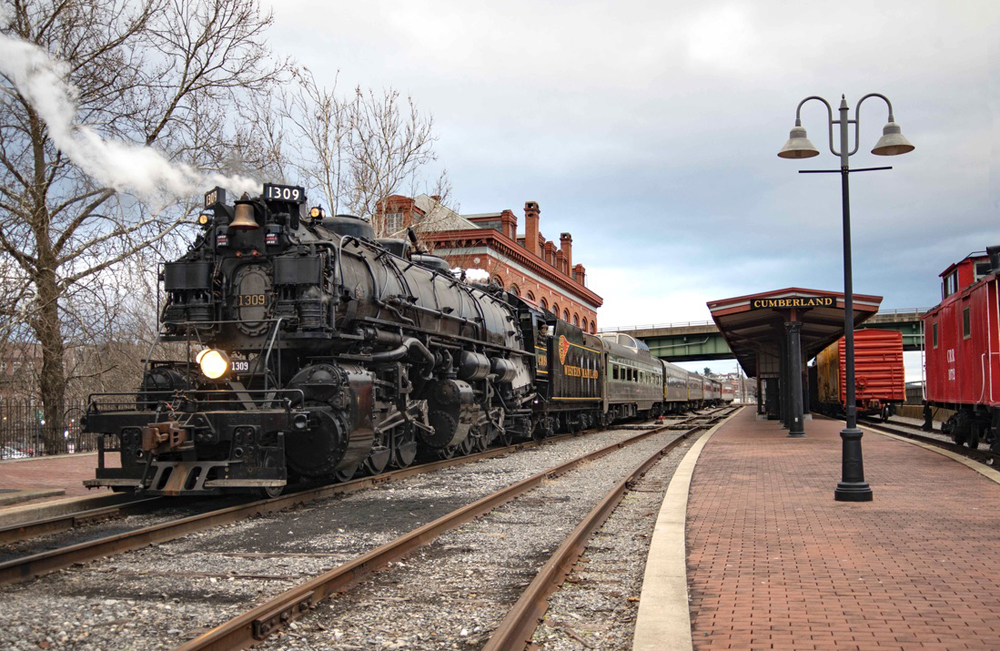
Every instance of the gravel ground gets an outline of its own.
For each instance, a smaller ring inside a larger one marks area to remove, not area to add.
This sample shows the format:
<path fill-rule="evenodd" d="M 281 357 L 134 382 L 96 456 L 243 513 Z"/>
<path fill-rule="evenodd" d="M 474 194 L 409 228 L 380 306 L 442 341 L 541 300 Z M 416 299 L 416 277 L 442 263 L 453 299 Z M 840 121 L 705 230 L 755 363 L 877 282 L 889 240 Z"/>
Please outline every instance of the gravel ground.
<path fill-rule="evenodd" d="M 334 567 L 444 513 L 565 460 L 631 436 L 633 432 L 606 431 L 390 484 L 320 503 L 203 532 L 174 541 L 58 572 L 28 583 L 0 588 L 3 617 L 0 626 L 0 650 L 21 651 L 40 649 L 169 649 L 312 576 Z M 430 610 L 453 622 L 457 640 L 480 633 L 474 621 L 436 604 L 483 600 L 480 595 L 453 587 L 454 578 L 443 572 L 430 586 Z M 396 587 L 406 606 L 394 615 L 416 630 L 413 635 L 432 635 L 438 625 L 410 614 L 417 596 L 409 579 L 403 578 Z M 534 523 L 542 509 L 573 499 L 564 493 L 525 502 L 531 507 L 520 518 Z M 350 648 L 337 641 L 334 629 L 353 632 L 353 628 L 330 624 L 331 637 L 319 648 Z M 510 569 L 531 579 L 522 564 L 530 564 L 532 553 L 526 552 Z M 497 544 L 521 550 L 520 544 L 488 534 L 494 553 Z M 464 548 L 472 543 L 440 543 L 429 554 Z M 424 567 L 419 556 L 397 569 Z M 381 612 L 385 603 L 372 601 L 369 611 Z M 541 558 L 545 546 L 533 553 Z M 593 483 L 593 474 L 583 473 Z M 535 524 L 541 530 L 553 528 Z"/>
<path fill-rule="evenodd" d="M 173 503 L 165 505 L 161 504 L 153 511 L 148 513 L 117 517 L 76 527 L 66 531 L 44 535 L 17 542 L 0 544 L 0 563 L 35 554 L 119 534 L 205 512 L 247 502 L 247 498 L 230 497 L 208 499 L 179 498 Z"/>
<path fill-rule="evenodd" d="M 428 649 L 480 649 L 524 589 L 563 540 L 612 487 L 649 455 L 679 435 L 676 431 L 661 434 L 590 463 L 580 469 L 551 480 L 530 493 L 434 541 L 402 563 L 398 563 L 350 593 L 324 603 L 289 630 L 276 635 L 257 648 L 272 651 Z M 620 517 L 609 521 L 598 539 L 597 557 L 604 554 L 624 572 L 624 567 L 641 582 L 649 536 L 665 486 L 661 477 L 672 474 L 673 463 L 660 464 L 653 472 L 661 481 L 650 480 L 647 487 L 656 487 L 654 492 L 634 495 Z M 616 626 L 635 617 L 620 586 L 605 582 L 577 595 L 576 615 L 582 618 L 596 615 Z M 606 638 L 614 645 L 598 648 L 617 649 L 622 636 L 616 633 Z M 608 603 L 625 602 L 624 610 L 613 606 L 608 614 Z M 574 606 L 558 609 L 560 618 Z M 629 525 L 625 520 L 640 519 Z"/>
<path fill-rule="evenodd" d="M 549 599 L 549 609 L 535 633 L 533 641 L 546 651 L 619 650 L 631 649 L 635 623 L 650 541 L 664 495 L 678 465 L 696 439 L 690 439 L 679 446 L 652 468 L 646 474 L 625 497 L 603 526 L 593 535 L 588 547 L 560 590 Z"/>

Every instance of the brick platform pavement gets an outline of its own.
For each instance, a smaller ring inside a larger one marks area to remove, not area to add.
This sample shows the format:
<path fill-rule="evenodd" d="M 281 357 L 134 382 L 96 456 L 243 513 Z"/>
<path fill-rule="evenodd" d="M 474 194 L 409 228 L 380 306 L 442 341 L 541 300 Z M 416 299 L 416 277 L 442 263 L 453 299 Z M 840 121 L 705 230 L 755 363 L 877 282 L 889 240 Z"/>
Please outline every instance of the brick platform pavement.
<path fill-rule="evenodd" d="M 89 490 L 83 486 L 83 480 L 93 478 L 97 462 L 97 452 L 90 452 L 67 455 L 51 456 L 0 461 L 0 489 L 16 489 L 23 490 L 57 488 L 64 489 L 64 496 L 98 495 L 112 492 L 108 489 Z"/>
<path fill-rule="evenodd" d="M 834 502 L 833 493 L 840 476 L 842 422 L 819 419 L 806 422 L 807 439 L 789 439 L 777 421 L 756 421 L 752 409 L 745 409 L 711 437 L 696 466 L 687 511 L 687 570 L 694 649 L 712 649 L 1000 649 L 1000 619 L 993 610 L 1000 601 L 1000 485 L 948 457 L 867 431 L 863 439 L 865 474 L 875 494 L 873 503 Z"/>

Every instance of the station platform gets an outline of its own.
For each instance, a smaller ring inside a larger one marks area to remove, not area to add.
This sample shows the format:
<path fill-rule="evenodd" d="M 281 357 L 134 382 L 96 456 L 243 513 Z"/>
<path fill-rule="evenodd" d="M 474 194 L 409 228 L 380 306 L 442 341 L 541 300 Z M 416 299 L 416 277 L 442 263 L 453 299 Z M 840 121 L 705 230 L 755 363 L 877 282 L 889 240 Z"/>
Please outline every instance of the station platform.
<path fill-rule="evenodd" d="M 13 505 L 19 505 L 63 498 L 112 494 L 109 489 L 89 489 L 83 486 L 83 480 L 93 478 L 97 462 L 97 452 L 85 452 L 82 453 L 14 459 L 0 461 L 0 509 L 9 508 Z"/>
<path fill-rule="evenodd" d="M 817 418 L 806 423 L 806 438 L 789 438 L 778 421 L 757 420 L 752 408 L 746 408 L 698 443 L 679 468 L 659 516 L 645 576 L 634 649 L 860 649 L 1000 649 L 1000 627 L 992 608 L 1000 599 L 1000 533 L 996 507 L 1000 500 L 1000 473 L 980 465 L 976 470 L 953 455 L 865 429 L 863 441 L 865 477 L 874 491 L 872 503 L 835 502 L 833 493 L 841 476 L 841 421 Z M 677 528 L 686 539 L 686 566 L 682 567 L 678 551 Z"/>

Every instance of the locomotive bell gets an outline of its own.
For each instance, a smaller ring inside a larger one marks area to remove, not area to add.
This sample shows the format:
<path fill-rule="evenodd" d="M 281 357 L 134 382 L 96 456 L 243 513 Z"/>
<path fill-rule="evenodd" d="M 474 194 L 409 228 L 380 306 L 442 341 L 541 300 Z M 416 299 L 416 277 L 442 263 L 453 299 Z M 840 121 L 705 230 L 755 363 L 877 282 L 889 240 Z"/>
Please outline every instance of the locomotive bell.
<path fill-rule="evenodd" d="M 254 230 L 260 228 L 254 217 L 254 206 L 249 200 L 248 194 L 244 194 L 241 200 L 235 201 L 235 216 L 233 220 L 229 225 L 229 228 L 237 230 Z"/>

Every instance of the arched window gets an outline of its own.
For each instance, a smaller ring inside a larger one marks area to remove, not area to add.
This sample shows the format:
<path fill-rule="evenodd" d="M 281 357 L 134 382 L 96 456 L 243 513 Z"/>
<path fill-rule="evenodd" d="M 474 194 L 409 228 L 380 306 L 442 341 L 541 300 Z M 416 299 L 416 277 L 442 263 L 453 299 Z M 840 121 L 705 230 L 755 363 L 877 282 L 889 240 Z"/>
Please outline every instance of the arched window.
<path fill-rule="evenodd" d="M 585 316 L 582 320 L 582 330 L 585 332 L 589 332 L 588 324 L 588 320 Z"/>
<path fill-rule="evenodd" d="M 498 275 L 493 277 L 492 282 L 496 283 L 502 290 L 505 286 L 503 280 L 501 276 Z"/>
<path fill-rule="evenodd" d="M 512 284 L 509 289 L 508 291 L 512 294 L 516 296 L 520 296 L 520 290 L 517 284 Z"/>
<path fill-rule="evenodd" d="M 567 308 L 563 310 L 563 315 L 562 319 L 566 322 L 568 323 L 570 320 L 570 314 Z"/>
<path fill-rule="evenodd" d="M 548 305 L 547 301 L 543 296 L 540 301 L 539 305 L 543 310 L 547 310 L 548 309 Z"/>
<path fill-rule="evenodd" d="M 591 322 L 591 326 L 590 330 L 591 334 L 596 334 L 596 322 Z"/>
<path fill-rule="evenodd" d="M 553 303 L 551 309 L 552 313 L 558 318 L 560 311 L 559 312 L 559 307 L 557 303 Z"/>
<path fill-rule="evenodd" d="M 574 314 L 573 317 L 573 325 L 577 327 L 581 326 L 580 325 L 580 319 L 578 314 Z"/>
<path fill-rule="evenodd" d="M 526 299 L 530 302 L 534 303 L 536 300 L 534 294 L 530 291 L 528 291 L 526 295 Z"/>

